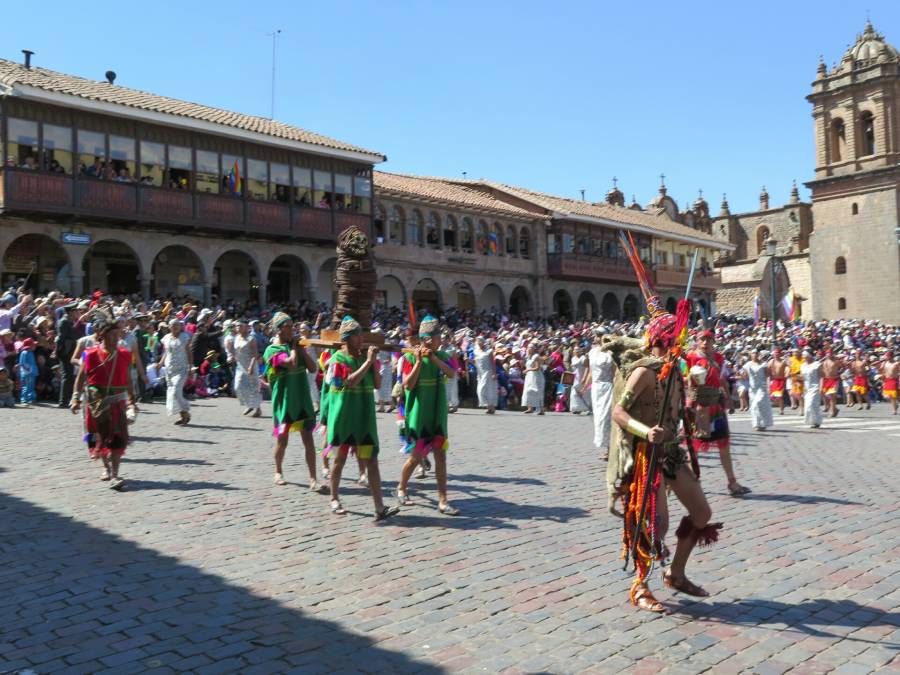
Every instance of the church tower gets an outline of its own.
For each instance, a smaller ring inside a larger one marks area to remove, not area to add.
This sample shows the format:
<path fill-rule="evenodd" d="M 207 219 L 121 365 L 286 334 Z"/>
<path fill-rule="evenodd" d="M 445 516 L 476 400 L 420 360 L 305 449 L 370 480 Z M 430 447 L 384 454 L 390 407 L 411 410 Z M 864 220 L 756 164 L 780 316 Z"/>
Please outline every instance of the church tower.
<path fill-rule="evenodd" d="M 831 71 L 820 61 L 812 92 L 807 98 L 813 105 L 816 154 L 815 179 L 806 184 L 811 189 L 814 230 L 810 237 L 810 259 L 812 279 L 812 311 L 817 318 L 866 318 L 900 324 L 900 128 L 900 55 L 868 21 L 864 30 Z"/>

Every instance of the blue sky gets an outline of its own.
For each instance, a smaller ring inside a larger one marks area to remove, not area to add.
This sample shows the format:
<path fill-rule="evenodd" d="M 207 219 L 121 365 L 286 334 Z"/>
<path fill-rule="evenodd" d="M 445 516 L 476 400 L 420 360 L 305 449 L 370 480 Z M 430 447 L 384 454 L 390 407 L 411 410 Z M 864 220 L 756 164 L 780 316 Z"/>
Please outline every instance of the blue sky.
<path fill-rule="evenodd" d="M 118 72 L 118 84 L 268 117 L 270 100 L 271 30 L 281 28 L 277 51 L 276 118 L 387 154 L 385 170 L 428 175 L 482 177 L 572 197 L 584 188 L 588 199 L 601 200 L 615 174 L 629 201 L 633 193 L 643 205 L 655 195 L 663 171 L 671 195 L 683 206 L 702 187 L 715 213 L 725 191 L 733 211 L 755 209 L 761 185 L 767 185 L 773 205 L 787 201 L 792 179 L 807 180 L 813 176 L 813 127 L 807 95 L 821 53 L 830 67 L 864 27 L 867 8 L 875 26 L 892 43 L 900 46 L 900 4 L 896 0 L 757 2 L 641 2 L 423 1 L 321 2 L 269 0 L 263 3 L 232 2 L 74 3 L 53 1 L 6 3 L 0 34 L 0 58 L 21 59 L 21 48 L 33 49 L 37 65 L 97 79 L 109 68 Z"/>

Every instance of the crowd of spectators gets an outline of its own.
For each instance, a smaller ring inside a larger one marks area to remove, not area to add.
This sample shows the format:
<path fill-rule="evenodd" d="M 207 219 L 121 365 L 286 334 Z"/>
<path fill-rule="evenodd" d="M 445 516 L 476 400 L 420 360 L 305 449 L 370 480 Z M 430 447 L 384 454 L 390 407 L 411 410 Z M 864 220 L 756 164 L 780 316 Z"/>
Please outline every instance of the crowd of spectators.
<path fill-rule="evenodd" d="M 191 396 L 231 395 L 234 359 L 231 347 L 239 318 L 248 320 L 260 354 L 269 343 L 268 319 L 279 309 L 295 318 L 297 335 L 313 335 L 331 321 L 329 308 L 322 303 L 303 302 L 260 307 L 230 300 L 205 308 L 191 298 L 160 298 L 147 303 L 134 298 L 108 297 L 98 290 L 89 297 L 69 298 L 58 292 L 37 295 L 22 287 L 6 290 L 0 299 L 0 407 L 17 403 L 58 402 L 66 406 L 71 395 L 72 371 L 83 348 L 91 344 L 91 310 L 98 305 L 110 308 L 123 325 L 123 345 L 134 352 L 134 379 L 144 402 L 165 394 L 165 372 L 158 364 L 161 340 L 169 329 L 169 319 L 178 317 L 191 337 L 192 373 L 185 390 Z M 518 318 L 496 311 L 465 311 L 449 307 L 438 315 L 447 332 L 447 342 L 458 350 L 460 397 L 464 406 L 475 398 L 474 351 L 476 338 L 482 337 L 496 364 L 499 409 L 520 406 L 528 351 L 539 355 L 545 383 L 545 410 L 562 412 L 569 409 L 569 384 L 563 375 L 577 368 L 599 334 L 640 336 L 643 323 L 607 320 L 574 322 L 559 316 Z M 879 400 L 879 368 L 889 350 L 898 348 L 900 328 L 872 321 L 842 320 L 810 322 L 777 322 L 777 344 L 786 351 L 809 350 L 816 354 L 830 348 L 839 359 L 861 349 L 871 366 L 872 397 Z M 744 317 L 722 316 L 700 321 L 716 329 L 716 347 L 727 361 L 726 375 L 738 385 L 743 367 L 753 349 L 761 349 L 764 358 L 772 346 L 771 324 Z M 402 342 L 410 325 L 406 310 L 400 307 L 376 309 L 373 327 L 382 332 L 390 343 Z"/>

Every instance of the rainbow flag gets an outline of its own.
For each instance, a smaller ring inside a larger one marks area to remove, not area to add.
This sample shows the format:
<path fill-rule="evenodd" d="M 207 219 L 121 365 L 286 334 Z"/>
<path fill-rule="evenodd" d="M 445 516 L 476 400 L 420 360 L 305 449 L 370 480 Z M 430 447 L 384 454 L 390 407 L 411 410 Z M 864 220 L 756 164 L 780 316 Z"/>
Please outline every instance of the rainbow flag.
<path fill-rule="evenodd" d="M 240 173 L 239 162 L 235 160 L 229 172 L 228 177 L 229 190 L 234 195 L 240 195 L 242 190 L 242 179 Z"/>
<path fill-rule="evenodd" d="M 489 242 L 488 247 L 489 255 L 494 255 L 495 257 L 498 253 L 499 245 L 498 238 L 496 233 L 491 233 L 489 236 Z"/>
<path fill-rule="evenodd" d="M 798 302 L 791 286 L 781 302 L 782 309 L 786 318 L 790 321 L 794 321 L 797 317 L 797 306 Z"/>

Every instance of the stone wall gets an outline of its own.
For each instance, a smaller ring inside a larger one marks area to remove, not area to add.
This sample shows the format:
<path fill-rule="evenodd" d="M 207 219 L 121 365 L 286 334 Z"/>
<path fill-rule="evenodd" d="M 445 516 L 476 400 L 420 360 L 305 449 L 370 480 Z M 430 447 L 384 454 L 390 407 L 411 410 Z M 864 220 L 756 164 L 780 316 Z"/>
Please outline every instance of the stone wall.
<path fill-rule="evenodd" d="M 810 255 L 813 304 L 816 318 L 868 318 L 900 325 L 900 254 L 898 250 L 898 186 L 894 183 L 877 189 L 822 195 L 822 199 L 814 199 L 815 231 L 811 238 Z M 835 274 L 835 262 L 840 255 L 846 260 L 846 274 Z M 845 309 L 838 309 L 841 297 L 847 302 Z M 858 213 L 853 215 L 854 203 Z"/>

